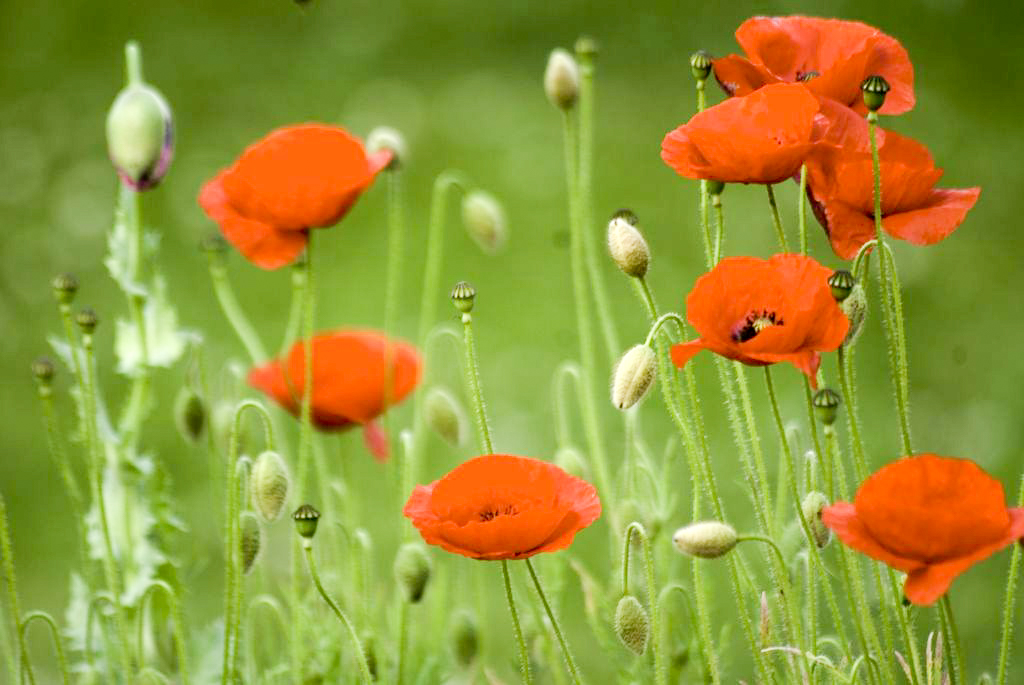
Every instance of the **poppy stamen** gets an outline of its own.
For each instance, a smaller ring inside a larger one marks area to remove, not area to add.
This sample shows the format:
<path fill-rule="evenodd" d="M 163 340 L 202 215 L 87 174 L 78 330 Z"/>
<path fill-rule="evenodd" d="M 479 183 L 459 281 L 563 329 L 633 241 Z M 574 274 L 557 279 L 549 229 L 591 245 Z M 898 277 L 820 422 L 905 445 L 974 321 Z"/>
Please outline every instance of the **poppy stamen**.
<path fill-rule="evenodd" d="M 733 340 L 740 343 L 748 341 L 767 328 L 774 326 L 780 326 L 784 325 L 783 319 L 776 312 L 763 309 L 763 310 L 750 312 L 734 329 L 732 335 Z"/>
<path fill-rule="evenodd" d="M 488 522 L 500 516 L 514 516 L 518 514 L 518 510 L 514 504 L 508 504 L 503 506 L 490 506 L 483 510 L 479 515 L 482 522 Z"/>

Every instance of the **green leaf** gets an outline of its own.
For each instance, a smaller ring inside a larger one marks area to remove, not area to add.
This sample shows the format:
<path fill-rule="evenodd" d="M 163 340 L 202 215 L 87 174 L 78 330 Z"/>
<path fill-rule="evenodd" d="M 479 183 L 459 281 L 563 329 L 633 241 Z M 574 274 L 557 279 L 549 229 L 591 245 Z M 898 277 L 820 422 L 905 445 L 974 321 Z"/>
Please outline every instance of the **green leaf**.
<path fill-rule="evenodd" d="M 145 360 L 152 367 L 169 367 L 183 355 L 190 341 L 195 340 L 195 334 L 179 328 L 177 314 L 167 297 L 165 280 L 159 275 L 154 278 L 153 288 L 144 306 L 143 313 L 145 332 L 145 356 L 138 329 L 134 323 L 121 319 L 116 322 L 115 341 L 115 351 L 118 361 L 118 371 L 124 375 L 135 376 L 140 372 Z"/>

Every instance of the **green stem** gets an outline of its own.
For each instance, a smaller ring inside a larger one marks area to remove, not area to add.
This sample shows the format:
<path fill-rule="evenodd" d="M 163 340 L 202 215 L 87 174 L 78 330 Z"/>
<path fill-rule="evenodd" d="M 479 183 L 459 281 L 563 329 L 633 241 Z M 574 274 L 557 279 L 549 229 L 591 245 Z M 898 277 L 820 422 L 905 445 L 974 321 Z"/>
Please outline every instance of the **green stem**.
<path fill-rule="evenodd" d="M 659 637 L 660 633 L 660 609 L 655 584 L 653 560 L 650 547 L 650 540 L 643 526 L 638 522 L 631 522 L 627 528 L 624 536 L 625 540 L 623 556 L 623 595 L 628 594 L 628 569 L 631 537 L 634 533 L 640 538 L 643 549 L 648 602 L 651 613 L 650 631 L 653 638 L 651 642 L 655 665 L 655 681 L 660 685 L 668 685 L 668 674 L 663 652 Z"/>
<path fill-rule="evenodd" d="M 264 362 L 268 359 L 268 355 L 256 331 L 238 303 L 228 277 L 223 255 L 211 249 L 208 253 L 208 264 L 215 295 L 225 316 L 242 343 L 254 364 L 259 364 Z"/>
<path fill-rule="evenodd" d="M 808 238 L 807 233 L 806 210 L 807 199 L 806 195 L 807 181 L 807 165 L 801 165 L 800 174 L 798 204 L 798 223 L 800 254 L 807 255 L 808 251 Z"/>
<path fill-rule="evenodd" d="M 384 329 L 387 334 L 394 335 L 395 333 L 401 277 L 401 273 L 404 243 L 404 218 L 403 214 L 402 173 L 397 165 L 388 169 L 388 255 L 384 310 Z"/>
<path fill-rule="evenodd" d="M 537 592 L 553 628 L 560 646 L 567 665 L 568 670 L 576 685 L 581 685 L 581 679 L 574 659 L 559 623 L 552 610 L 537 574 L 531 560 L 528 556 L 525 561 Z M 657 611 L 653 607 L 651 611 Z"/>
<path fill-rule="evenodd" d="M 467 183 L 462 174 L 451 170 L 447 170 L 438 175 L 434 181 L 431 199 L 426 249 L 424 260 L 424 271 L 423 288 L 421 293 L 420 316 L 417 340 L 422 346 L 437 318 L 437 309 L 438 301 L 443 295 L 440 284 L 440 278 L 444 249 L 444 222 L 447 206 L 448 190 L 455 189 L 465 191 Z"/>
<path fill-rule="evenodd" d="M 143 75 L 141 53 L 138 43 L 135 41 L 128 41 L 125 46 L 126 83 L 129 85 L 135 86 L 144 84 Z"/>
<path fill-rule="evenodd" d="M 946 642 L 955 667 L 955 677 L 953 681 L 954 685 L 966 685 L 965 658 L 950 600 L 948 592 L 940 599 L 940 611 L 944 614 L 946 627 L 948 631 Z"/>
<path fill-rule="evenodd" d="M 305 293 L 308 285 L 305 258 L 294 264 L 291 269 L 291 301 L 285 331 L 278 356 L 283 358 L 288 354 L 298 335 L 305 306 Z"/>
<path fill-rule="evenodd" d="M 17 675 L 21 669 L 20 665 L 24 662 L 27 657 L 23 636 L 19 628 L 20 624 L 20 607 L 18 597 L 14 560 L 5 500 L 0 493 L 0 556 L 8 597 L 8 607 L 10 624 L 15 628 L 18 642 L 18 664 L 12 664 L 12 684 L 17 679 Z"/>
<path fill-rule="evenodd" d="M 140 194 L 125 184 L 121 184 L 119 194 L 118 213 L 127 226 L 129 237 L 129 269 L 128 278 L 135 290 L 126 293 L 130 312 L 137 332 L 140 348 L 140 362 L 132 384 L 131 392 L 120 422 L 119 431 L 125 444 L 134 444 L 138 437 L 143 419 L 148 407 L 150 380 L 149 358 L 145 312 L 146 292 L 142 282 L 143 242 L 144 238 L 140 215 Z"/>
<path fill-rule="evenodd" d="M 306 482 L 312 457 L 312 396 L 314 391 L 313 384 L 313 344 L 315 295 L 312 246 L 313 242 L 311 233 L 306 249 L 305 265 L 307 286 L 306 285 L 302 336 L 303 340 L 303 383 L 300 412 L 300 429 L 298 450 L 297 491 L 301 500 L 308 499 Z"/>
<path fill-rule="evenodd" d="M 261 606 L 266 606 L 276 620 L 281 636 L 287 640 L 288 632 L 287 622 L 284 617 L 284 611 L 277 599 L 270 595 L 260 595 L 251 599 L 247 611 L 248 634 L 255 636 L 256 626 L 254 619 L 255 610 Z M 246 642 L 250 676 L 249 682 L 258 682 L 255 672 L 256 668 L 255 655 L 256 639 L 251 639 Z"/>
<path fill-rule="evenodd" d="M 519 650 L 520 665 L 523 682 L 527 685 L 532 685 L 533 682 L 529 660 L 529 654 L 522 631 L 514 600 L 508 566 L 507 560 L 502 559 L 501 563 L 506 597 L 511 616 L 515 636 Z"/>
<path fill-rule="evenodd" d="M 768 199 L 771 210 L 773 225 L 781 248 L 784 253 L 789 253 L 788 244 L 782 224 L 772 184 L 765 185 L 767 191 Z"/>
<path fill-rule="evenodd" d="M 493 454 L 493 447 L 490 429 L 481 387 L 479 367 L 472 325 L 472 315 L 467 312 L 462 315 L 464 330 L 465 373 L 470 390 L 481 446 L 486 454 Z"/>
<path fill-rule="evenodd" d="M 33 620 L 41 620 L 48 626 L 58 662 L 58 666 L 64 685 L 70 685 L 70 671 L 65 651 L 63 647 L 60 632 L 52 616 L 44 611 L 34 611 L 25 615 L 21 622 L 19 630 L 19 640 L 23 645 L 27 645 L 26 633 L 30 624 Z M 24 664 L 30 680 L 34 683 L 34 674 L 26 651 Z"/>
<path fill-rule="evenodd" d="M 711 196 L 711 201 L 714 209 L 715 217 L 715 227 L 714 246 L 712 258 L 712 264 L 716 264 L 721 260 L 724 237 L 724 221 L 721 193 Z"/>
<path fill-rule="evenodd" d="M 182 685 L 189 685 L 187 658 L 187 649 L 185 639 L 185 626 L 180 603 L 175 592 L 167 582 L 160 580 L 153 580 L 148 586 L 140 599 L 138 613 L 137 649 L 141 660 L 144 653 L 143 633 L 146 601 L 157 590 L 161 591 L 167 599 L 171 613 L 174 640 L 178 662 L 178 671 Z"/>
<path fill-rule="evenodd" d="M 398 652 L 396 675 L 396 685 L 402 685 L 403 681 L 404 667 L 407 638 L 407 630 L 409 602 L 403 600 L 400 604 L 399 629 Z"/>
<path fill-rule="evenodd" d="M 1008 576 L 1004 604 L 1003 618 L 997 674 L 997 685 L 1005 685 L 1013 627 L 1013 621 L 1015 605 L 1017 584 L 1020 576 L 1021 558 L 1021 545 L 1014 545 L 1011 559 L 1010 570 Z M 1024 476 L 1022 476 L 1018 492 L 1017 503 L 1018 507 L 1024 506 Z"/>
<path fill-rule="evenodd" d="M 565 361 L 556 368 L 552 378 L 552 394 L 553 402 L 552 411 L 555 427 L 555 437 L 558 447 L 568 446 L 571 442 L 571 435 L 567 409 L 568 399 L 565 387 L 568 379 L 572 379 L 576 386 L 577 399 L 582 391 L 580 386 L 581 380 L 581 371 L 579 365 L 573 361 Z"/>
<path fill-rule="evenodd" d="M 319 593 L 327 603 L 346 629 L 353 643 L 361 677 L 365 685 L 372 685 L 373 680 L 368 667 L 365 654 L 360 640 L 350 620 L 326 591 L 322 584 L 315 565 L 311 539 L 303 538 L 303 547 L 309 572 Z"/>

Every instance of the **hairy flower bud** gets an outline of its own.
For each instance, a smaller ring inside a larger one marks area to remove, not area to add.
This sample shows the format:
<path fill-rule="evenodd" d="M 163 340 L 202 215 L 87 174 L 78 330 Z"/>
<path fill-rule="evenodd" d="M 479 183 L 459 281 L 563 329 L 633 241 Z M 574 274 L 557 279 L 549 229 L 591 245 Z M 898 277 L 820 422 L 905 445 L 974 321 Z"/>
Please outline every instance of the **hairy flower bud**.
<path fill-rule="evenodd" d="M 87 335 L 91 335 L 94 331 L 99 321 L 98 314 L 91 308 L 84 308 L 76 313 L 75 319 L 83 334 Z"/>
<path fill-rule="evenodd" d="M 180 390 L 175 402 L 174 413 L 176 425 L 181 435 L 191 444 L 197 444 L 203 434 L 206 424 L 206 407 L 200 396 L 192 389 L 186 386 Z"/>
<path fill-rule="evenodd" d="M 868 313 L 868 302 L 865 290 L 858 282 L 852 289 L 848 297 L 840 303 L 840 308 L 849 320 L 849 328 L 842 344 L 843 347 L 852 347 L 855 343 L 861 332 Z"/>
<path fill-rule="evenodd" d="M 479 631 L 475 620 L 472 615 L 466 611 L 460 611 L 455 616 L 451 625 L 451 645 L 456 662 L 465 667 L 471 666 L 479 651 Z"/>
<path fill-rule="evenodd" d="M 564 49 L 558 48 L 550 53 L 544 76 L 544 86 L 545 92 L 550 102 L 563 111 L 567 111 L 573 107 L 578 97 L 580 80 L 579 67 L 574 57 Z"/>
<path fill-rule="evenodd" d="M 239 522 L 240 534 L 240 549 L 243 574 L 248 574 L 252 568 L 258 556 L 261 546 L 261 532 L 258 520 L 254 514 L 244 511 L 240 516 Z"/>
<path fill-rule="evenodd" d="M 54 277 L 52 281 L 52 286 L 55 298 L 57 302 L 63 305 L 69 305 L 73 301 L 79 287 L 78 279 L 72 274 L 65 273 Z"/>
<path fill-rule="evenodd" d="M 699 50 L 691 55 L 690 60 L 691 72 L 696 80 L 703 81 L 707 79 L 710 74 L 713 64 L 713 60 L 710 54 L 703 50 Z"/>
<path fill-rule="evenodd" d="M 885 78 L 879 75 L 870 75 L 862 82 L 861 87 L 864 102 L 867 108 L 872 112 L 877 112 L 884 104 L 886 96 L 890 89 L 890 85 Z"/>
<path fill-rule="evenodd" d="M 411 542 L 403 545 L 399 550 L 394 563 L 394 572 L 397 583 L 404 593 L 406 601 L 410 603 L 417 603 L 421 600 L 431 573 L 431 566 L 429 557 L 421 544 Z"/>
<path fill-rule="evenodd" d="M 174 138 L 172 113 L 165 99 L 157 90 L 146 84 L 139 83 L 127 86 L 116 97 L 107 116 L 106 128 L 109 157 L 122 180 L 137 192 L 156 186 L 166 173 L 171 163 Z"/>
<path fill-rule="evenodd" d="M 458 310 L 464 314 L 470 313 L 473 309 L 476 292 L 472 285 L 465 281 L 461 281 L 455 285 L 450 295 L 453 303 Z"/>
<path fill-rule="evenodd" d="M 710 559 L 720 557 L 732 550 L 738 542 L 738 536 L 734 528 L 727 524 L 716 521 L 705 521 L 690 524 L 677 530 L 673 537 L 673 543 L 679 551 L 687 555 Z"/>
<path fill-rule="evenodd" d="M 393 154 L 386 168 L 390 170 L 398 169 L 405 164 L 408 158 L 408 148 L 404 136 L 396 129 L 385 126 L 378 126 L 369 133 L 366 140 L 366 151 L 371 154 L 384 150 L 388 150 Z"/>
<path fill-rule="evenodd" d="M 823 522 L 822 517 L 823 509 L 829 505 L 827 497 L 821 492 L 812 491 L 806 495 L 801 505 L 802 515 L 807 522 L 815 542 L 819 548 L 825 547 L 831 539 L 831 531 Z"/>
<path fill-rule="evenodd" d="M 650 632 L 650 622 L 647 612 L 636 597 L 627 594 L 620 599 L 617 605 L 614 618 L 614 629 L 621 642 L 638 656 L 645 652 Z"/>
<path fill-rule="evenodd" d="M 828 427 L 834 423 L 840 402 L 840 398 L 838 394 L 829 388 L 823 388 L 814 395 L 813 401 L 813 405 L 820 421 Z"/>
<path fill-rule="evenodd" d="M 508 234 L 507 221 L 503 207 L 496 197 L 486 191 L 475 189 L 470 191 L 463 196 L 461 207 L 462 220 L 469 236 L 486 254 L 493 255 L 499 253 L 506 243 Z"/>
<path fill-rule="evenodd" d="M 315 534 L 320 516 L 320 514 L 311 504 L 303 504 L 295 510 L 292 516 L 296 525 L 296 529 L 299 535 L 307 540 L 312 538 Z"/>
<path fill-rule="evenodd" d="M 624 354 L 619 361 L 614 372 L 612 387 L 612 402 L 615 407 L 621 410 L 627 409 L 633 406 L 643 398 L 650 388 L 656 376 L 656 356 L 654 350 L 646 344 L 640 344 L 633 347 Z"/>
<path fill-rule="evenodd" d="M 637 228 L 636 216 L 628 210 L 620 210 L 612 218 L 608 225 L 607 234 L 607 242 L 610 255 L 620 270 L 627 275 L 636 278 L 642 278 L 646 275 L 650 260 L 650 250 L 646 241 L 643 236 Z"/>
<path fill-rule="evenodd" d="M 424 403 L 424 412 L 426 424 L 432 428 L 440 437 L 453 446 L 461 445 L 465 441 L 467 420 L 465 412 L 457 398 L 444 386 L 433 386 L 427 393 Z"/>
<path fill-rule="evenodd" d="M 276 521 L 280 516 L 288 496 L 291 482 L 286 464 L 278 453 L 268 450 L 260 454 L 253 464 L 249 481 L 250 497 L 253 506 L 262 519 L 269 523 Z"/>

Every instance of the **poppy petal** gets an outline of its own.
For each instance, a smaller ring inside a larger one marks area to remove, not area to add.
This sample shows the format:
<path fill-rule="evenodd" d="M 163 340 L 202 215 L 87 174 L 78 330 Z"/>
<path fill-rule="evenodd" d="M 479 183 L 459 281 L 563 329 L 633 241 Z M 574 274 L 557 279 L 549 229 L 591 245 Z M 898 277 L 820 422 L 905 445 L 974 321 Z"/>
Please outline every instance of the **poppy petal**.
<path fill-rule="evenodd" d="M 671 347 L 670 352 L 671 359 L 674 365 L 678 368 L 682 368 L 694 356 L 699 352 L 707 347 L 703 341 L 698 339 L 692 341 L 676 344 Z"/>
<path fill-rule="evenodd" d="M 384 428 L 374 421 L 370 421 L 363 425 L 363 430 L 364 444 L 378 462 L 384 463 L 389 460 L 390 447 L 388 434 Z"/>
<path fill-rule="evenodd" d="M 931 191 L 925 206 L 919 209 L 899 213 L 883 218 L 883 227 L 892 236 L 916 245 L 930 245 L 939 242 L 951 234 L 965 219 L 967 214 L 974 206 L 980 195 L 980 187 L 961 189 L 935 189 Z"/>
<path fill-rule="evenodd" d="M 780 81 L 766 70 L 743 57 L 734 54 L 713 60 L 713 68 L 716 79 L 724 91 L 731 96 L 744 96 L 762 87 Z"/>
<path fill-rule="evenodd" d="M 822 522 L 829 528 L 848 546 L 872 558 L 883 562 L 895 569 L 908 572 L 923 566 L 922 562 L 897 555 L 880 545 L 865 527 L 858 517 L 856 509 L 852 503 L 837 502 L 823 509 Z"/>

